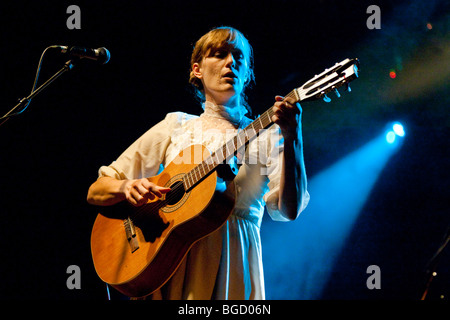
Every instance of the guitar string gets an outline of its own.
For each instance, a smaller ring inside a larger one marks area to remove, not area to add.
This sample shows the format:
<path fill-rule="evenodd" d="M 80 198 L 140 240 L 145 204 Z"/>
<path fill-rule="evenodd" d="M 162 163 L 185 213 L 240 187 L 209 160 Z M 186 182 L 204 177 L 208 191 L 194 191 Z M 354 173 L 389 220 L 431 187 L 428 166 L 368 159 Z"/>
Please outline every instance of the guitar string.
<path fill-rule="evenodd" d="M 130 218 L 135 219 L 136 219 L 143 214 L 157 210 L 158 210 L 165 205 L 180 195 L 180 191 L 185 192 L 184 188 L 183 183 L 179 183 L 173 188 L 169 192 L 166 196 L 164 200 L 160 199 L 149 203 L 144 204 L 140 206 L 135 208 L 135 214 Z"/>

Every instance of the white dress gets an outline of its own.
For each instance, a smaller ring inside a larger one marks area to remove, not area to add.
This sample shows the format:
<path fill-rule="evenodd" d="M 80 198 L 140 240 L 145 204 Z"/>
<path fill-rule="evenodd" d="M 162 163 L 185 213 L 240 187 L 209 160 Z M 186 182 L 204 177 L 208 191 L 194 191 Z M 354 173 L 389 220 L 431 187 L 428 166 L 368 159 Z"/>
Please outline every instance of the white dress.
<path fill-rule="evenodd" d="M 270 216 L 275 220 L 285 221 L 278 211 L 278 188 L 281 171 L 281 161 L 283 142 L 278 126 L 274 125 L 249 144 L 246 150 L 246 156 L 234 181 L 236 186 L 236 205 L 227 222 L 219 229 L 196 243 L 191 249 L 171 279 L 160 289 L 147 298 L 156 299 L 184 300 L 235 299 L 265 299 L 264 282 L 260 233 L 260 227 L 265 205 Z M 164 119 L 149 130 L 137 140 L 115 161 L 108 166 L 102 166 L 99 170 L 99 176 L 109 176 L 118 179 L 135 179 L 154 176 L 177 156 L 180 151 L 192 144 L 202 144 L 212 151 L 219 149 L 226 141 L 252 121 L 244 116 L 237 127 L 222 118 L 220 106 L 204 103 L 205 112 L 199 117 L 180 112 L 169 113 Z M 309 196 L 307 192 L 301 210 L 305 208 L 308 202 Z"/>

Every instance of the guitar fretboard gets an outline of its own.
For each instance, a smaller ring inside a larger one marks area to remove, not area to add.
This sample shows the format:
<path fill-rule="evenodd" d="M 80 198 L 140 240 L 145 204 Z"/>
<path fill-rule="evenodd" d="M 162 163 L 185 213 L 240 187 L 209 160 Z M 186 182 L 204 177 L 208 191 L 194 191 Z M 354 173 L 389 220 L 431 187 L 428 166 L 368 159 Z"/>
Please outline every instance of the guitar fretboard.
<path fill-rule="evenodd" d="M 247 127 L 240 131 L 231 139 L 190 171 L 184 175 L 183 180 L 185 191 L 187 191 L 193 187 L 199 182 L 213 172 L 217 167 L 219 165 L 224 163 L 233 156 L 255 138 L 261 130 L 266 128 L 273 124 L 271 119 L 274 113 L 272 107 L 271 107 L 251 123 Z M 290 97 L 295 99 L 295 102 L 299 100 L 295 90 L 293 90 L 285 97 Z"/>

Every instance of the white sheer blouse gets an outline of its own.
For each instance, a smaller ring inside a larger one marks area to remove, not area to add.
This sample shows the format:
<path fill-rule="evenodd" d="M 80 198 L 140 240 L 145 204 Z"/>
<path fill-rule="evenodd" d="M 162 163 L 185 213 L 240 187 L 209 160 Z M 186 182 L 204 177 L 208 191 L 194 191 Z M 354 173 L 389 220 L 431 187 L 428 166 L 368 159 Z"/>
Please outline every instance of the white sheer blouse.
<path fill-rule="evenodd" d="M 172 278 L 160 289 L 147 298 L 155 299 L 265 299 L 260 232 L 260 228 L 265 204 L 270 217 L 275 220 L 285 221 L 278 211 L 278 196 L 283 142 L 278 125 L 274 125 L 249 144 L 242 159 L 238 173 L 235 179 L 236 191 L 236 205 L 230 217 L 221 228 L 199 241 L 193 246 Z M 227 117 L 228 113 L 222 107 L 206 103 L 204 113 L 198 117 L 181 112 L 169 113 L 164 119 L 145 133 L 114 161 L 108 166 L 102 166 L 99 170 L 99 176 L 109 176 L 118 179 L 136 179 L 155 175 L 176 157 L 180 151 L 192 144 L 204 144 L 211 152 L 220 148 L 241 129 L 245 128 L 252 120 L 243 117 L 233 125 L 235 119 Z M 301 211 L 305 208 L 310 197 L 307 193 Z"/>

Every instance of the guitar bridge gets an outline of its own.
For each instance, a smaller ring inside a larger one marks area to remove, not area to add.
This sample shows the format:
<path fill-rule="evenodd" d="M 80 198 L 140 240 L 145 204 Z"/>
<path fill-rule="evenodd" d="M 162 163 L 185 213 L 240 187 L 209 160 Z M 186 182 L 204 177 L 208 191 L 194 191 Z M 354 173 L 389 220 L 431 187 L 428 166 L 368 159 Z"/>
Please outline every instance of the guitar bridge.
<path fill-rule="evenodd" d="M 139 249 L 139 244 L 136 235 L 135 227 L 131 219 L 128 216 L 128 218 L 124 220 L 124 226 L 127 239 L 128 242 L 132 253 Z"/>

